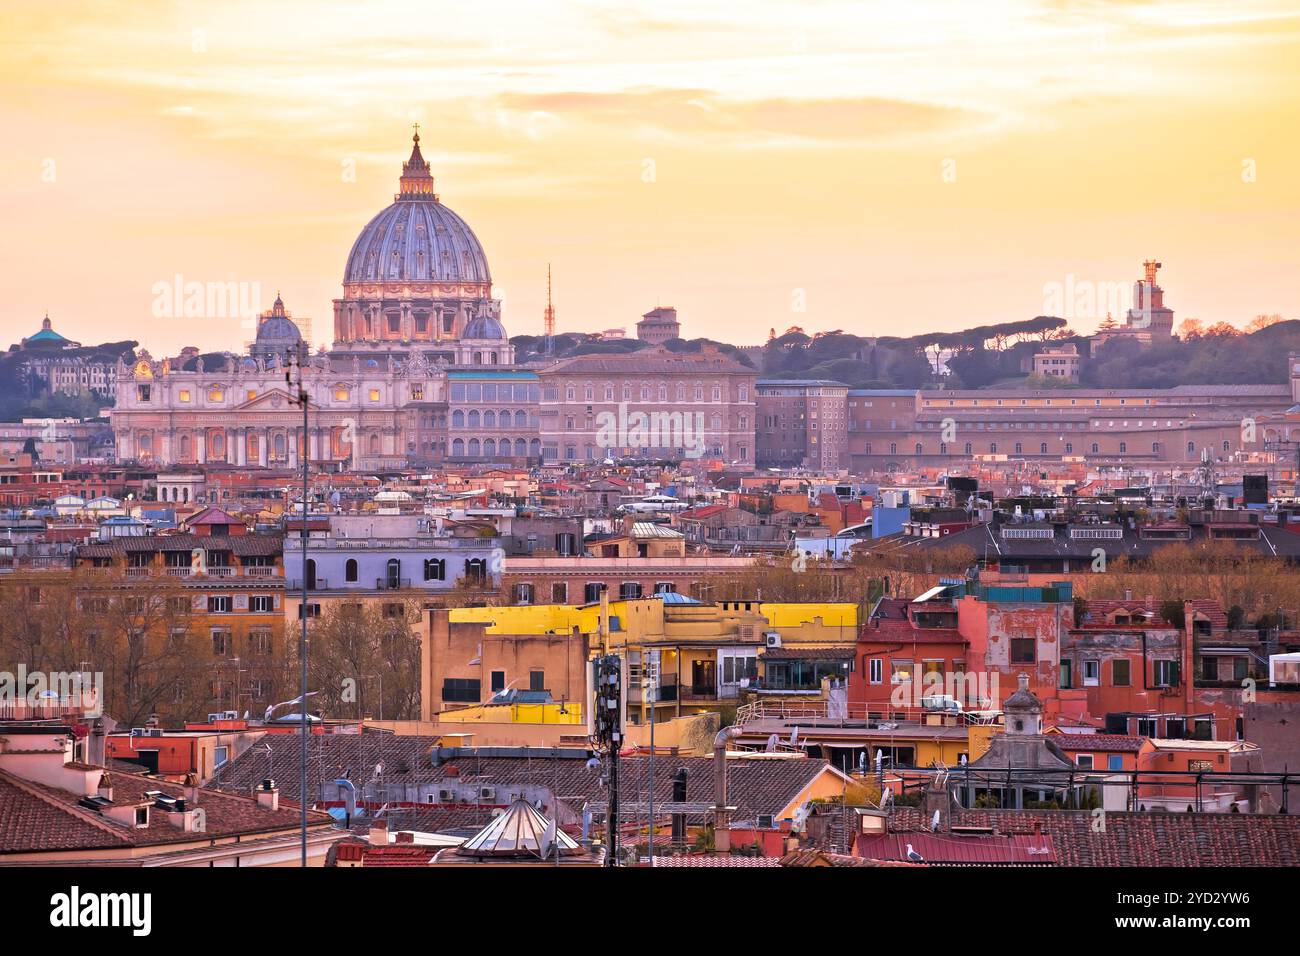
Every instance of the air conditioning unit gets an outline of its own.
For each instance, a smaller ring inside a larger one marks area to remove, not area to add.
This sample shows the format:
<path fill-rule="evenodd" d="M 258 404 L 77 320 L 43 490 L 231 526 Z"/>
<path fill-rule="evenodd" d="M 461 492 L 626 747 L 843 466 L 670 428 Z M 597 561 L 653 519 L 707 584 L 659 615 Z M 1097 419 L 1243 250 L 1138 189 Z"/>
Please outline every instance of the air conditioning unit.
<path fill-rule="evenodd" d="M 774 818 L 772 814 L 759 814 L 756 821 L 758 829 L 774 829 Z"/>
<path fill-rule="evenodd" d="M 223 719 L 228 720 L 235 720 L 239 719 L 239 715 L 238 711 L 230 710 L 223 713 Z"/>
<path fill-rule="evenodd" d="M 781 635 L 777 632 L 767 632 L 765 635 L 765 645 L 769 648 L 778 648 L 782 646 L 782 642 Z"/>
<path fill-rule="evenodd" d="M 207 721 L 210 723 L 214 723 L 223 719 L 224 716 L 222 712 L 218 712 L 216 713 L 209 713 L 207 716 Z"/>
<path fill-rule="evenodd" d="M 130 729 L 130 737 L 140 737 L 145 736 L 146 728 L 140 727 L 135 727 Z"/>
<path fill-rule="evenodd" d="M 494 786 L 482 786 L 479 790 L 479 802 L 494 802 L 496 798 L 496 791 Z"/>
<path fill-rule="evenodd" d="M 440 789 L 438 797 L 440 803 L 452 803 L 456 802 L 457 794 L 455 790 L 447 789 Z"/>
<path fill-rule="evenodd" d="M 164 730 L 161 728 L 146 728 L 143 736 L 150 737 L 160 737 L 164 736 Z"/>

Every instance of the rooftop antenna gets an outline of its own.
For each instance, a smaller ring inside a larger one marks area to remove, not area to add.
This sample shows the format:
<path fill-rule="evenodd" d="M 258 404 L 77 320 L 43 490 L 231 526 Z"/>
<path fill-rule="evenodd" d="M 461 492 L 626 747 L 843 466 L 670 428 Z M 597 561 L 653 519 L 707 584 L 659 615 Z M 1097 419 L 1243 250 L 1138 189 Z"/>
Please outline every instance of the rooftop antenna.
<path fill-rule="evenodd" d="M 544 334 L 548 339 L 554 336 L 555 332 L 555 313 L 552 301 L 552 289 L 551 266 L 548 262 L 547 297 L 547 304 L 544 313 Z"/>

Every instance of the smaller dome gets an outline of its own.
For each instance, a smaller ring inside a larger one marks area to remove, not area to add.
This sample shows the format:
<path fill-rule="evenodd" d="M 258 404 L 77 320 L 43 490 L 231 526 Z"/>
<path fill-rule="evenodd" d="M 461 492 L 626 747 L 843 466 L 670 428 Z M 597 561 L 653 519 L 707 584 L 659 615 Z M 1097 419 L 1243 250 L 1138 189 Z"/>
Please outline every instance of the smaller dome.
<path fill-rule="evenodd" d="M 479 315 L 470 321 L 465 328 L 462 338 L 473 340 L 504 340 L 506 336 L 504 328 L 498 320 L 488 315 Z"/>
<path fill-rule="evenodd" d="M 281 315 L 273 315 L 259 322 L 255 341 L 260 344 L 275 343 L 297 343 L 301 341 L 301 334 L 295 323 L 290 319 Z"/>

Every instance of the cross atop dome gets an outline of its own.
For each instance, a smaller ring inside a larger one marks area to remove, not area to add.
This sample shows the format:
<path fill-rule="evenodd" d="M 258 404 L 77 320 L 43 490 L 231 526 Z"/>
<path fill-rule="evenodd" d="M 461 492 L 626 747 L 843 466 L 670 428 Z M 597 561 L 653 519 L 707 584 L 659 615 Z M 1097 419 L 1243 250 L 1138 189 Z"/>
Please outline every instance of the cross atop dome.
<path fill-rule="evenodd" d="M 411 156 L 403 165 L 402 175 L 399 182 L 398 200 L 430 200 L 437 202 L 438 198 L 434 191 L 434 180 L 430 171 L 430 165 L 423 157 L 420 149 L 419 124 L 413 124 L 413 146 Z"/>

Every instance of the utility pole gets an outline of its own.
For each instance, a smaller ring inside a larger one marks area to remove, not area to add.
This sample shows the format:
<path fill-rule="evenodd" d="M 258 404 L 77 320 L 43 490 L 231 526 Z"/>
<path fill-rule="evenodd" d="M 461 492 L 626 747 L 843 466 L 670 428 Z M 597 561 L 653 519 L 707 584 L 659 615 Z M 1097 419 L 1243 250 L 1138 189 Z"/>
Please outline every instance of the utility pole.
<path fill-rule="evenodd" d="M 596 683 L 594 729 L 597 746 L 605 749 L 608 758 L 607 844 L 606 866 L 616 866 L 618 849 L 618 761 L 622 738 L 621 716 L 622 678 L 621 658 L 616 654 L 603 654 L 594 663 Z"/>
<path fill-rule="evenodd" d="M 302 437 L 302 503 L 300 533 L 302 557 L 302 591 L 300 605 L 300 631 L 299 646 L 300 668 L 300 758 L 301 866 L 307 868 L 308 813 L 308 775 L 307 770 L 309 734 L 308 705 L 308 578 L 307 570 L 308 530 L 309 458 L 310 449 L 308 416 L 309 397 L 304 384 L 304 369 L 307 361 L 306 342 L 300 340 L 296 354 L 291 349 L 286 352 L 285 381 L 290 390 L 292 404 L 301 406 L 303 414 Z"/>
<path fill-rule="evenodd" d="M 650 750 L 648 764 L 648 852 L 649 866 L 654 867 L 655 837 L 654 791 L 655 721 L 655 714 L 658 692 L 658 662 L 653 660 L 645 664 L 645 677 L 648 682 L 647 694 L 650 703 L 649 728 Z"/>

